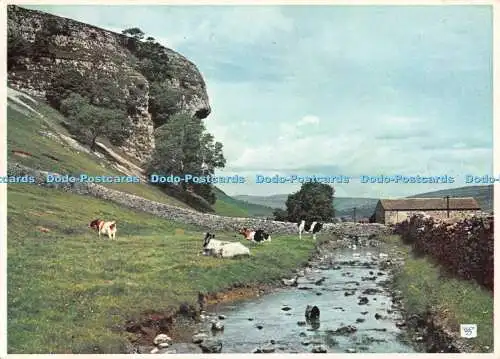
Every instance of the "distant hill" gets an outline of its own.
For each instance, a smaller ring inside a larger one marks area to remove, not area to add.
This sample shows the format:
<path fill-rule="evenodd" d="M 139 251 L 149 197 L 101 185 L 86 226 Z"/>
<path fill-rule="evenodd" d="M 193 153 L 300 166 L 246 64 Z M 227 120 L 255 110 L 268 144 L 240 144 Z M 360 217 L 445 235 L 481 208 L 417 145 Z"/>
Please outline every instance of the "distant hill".
<path fill-rule="evenodd" d="M 246 202 L 260 205 L 273 208 L 278 208 L 285 209 L 285 204 L 289 194 L 275 194 L 277 195 L 263 196 L 241 195 L 236 195 L 232 196 L 232 198 Z"/>
<path fill-rule="evenodd" d="M 371 207 L 375 208 L 378 198 L 367 198 L 345 197 L 339 197 L 334 199 L 334 207 L 339 216 L 347 215 L 351 215 L 354 207 L 359 208 Z M 268 207 L 285 209 L 287 205 L 285 205 L 288 195 L 286 194 L 276 194 L 278 195 L 264 196 L 236 195 L 232 197 L 247 202 L 257 204 Z"/>
<path fill-rule="evenodd" d="M 478 202 L 483 211 L 493 211 L 493 201 L 494 197 L 493 192 L 493 185 L 476 185 L 474 186 L 469 186 L 452 189 L 448 189 L 424 193 L 412 196 L 409 196 L 409 198 L 426 198 L 443 197 L 448 195 L 451 197 L 474 197 Z"/>
<path fill-rule="evenodd" d="M 357 216 L 367 217 L 371 215 L 374 208 L 375 208 L 378 198 L 368 198 L 346 197 L 338 197 L 334 199 L 334 209 L 335 207 L 337 217 L 346 216 L 351 216 L 353 213 L 353 208 L 356 207 Z M 247 202 L 253 203 L 269 207 L 285 209 L 287 205 L 285 205 L 288 195 L 286 194 L 276 194 L 278 195 L 264 196 L 234 195 L 233 198 Z M 370 211 L 369 215 L 367 211 Z"/>
<path fill-rule="evenodd" d="M 366 217 L 370 217 L 372 215 L 377 203 L 380 200 L 377 198 L 368 198 L 346 197 L 340 197 L 334 199 L 334 205 L 336 217 L 342 217 L 346 216 L 351 217 L 354 211 L 353 209 L 356 208 L 356 218 Z"/>
<path fill-rule="evenodd" d="M 428 198 L 443 197 L 448 195 L 451 197 L 474 197 L 478 202 L 483 211 L 493 211 L 493 185 L 477 185 L 475 186 L 469 186 L 451 189 L 447 189 L 423 193 L 410 196 L 407 198 Z M 368 217 L 372 215 L 379 199 L 375 198 L 349 197 L 339 197 L 334 199 L 334 205 L 336 212 L 336 217 L 353 216 L 353 208 L 356 208 L 356 217 Z M 288 195 L 284 194 L 267 196 L 254 196 L 242 195 L 232 196 L 234 198 L 248 202 L 274 208 L 280 208 L 285 209 L 285 205 Z"/>

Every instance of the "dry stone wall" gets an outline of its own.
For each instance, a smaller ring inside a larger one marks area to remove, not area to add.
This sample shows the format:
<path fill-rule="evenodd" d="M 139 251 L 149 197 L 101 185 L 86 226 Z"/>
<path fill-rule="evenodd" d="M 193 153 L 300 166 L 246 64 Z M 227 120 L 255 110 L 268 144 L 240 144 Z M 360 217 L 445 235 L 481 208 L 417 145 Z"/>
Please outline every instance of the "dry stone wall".
<path fill-rule="evenodd" d="M 297 226 L 293 223 L 251 218 L 226 217 L 210 214 L 201 213 L 193 210 L 185 209 L 145 199 L 141 197 L 108 188 L 104 186 L 92 183 L 47 183 L 46 179 L 49 172 L 36 170 L 16 163 L 8 163 L 8 176 L 34 176 L 36 185 L 50 188 L 54 188 L 81 195 L 87 195 L 119 204 L 129 208 L 142 211 L 170 220 L 198 226 L 213 231 L 235 231 L 242 227 L 261 228 L 271 233 L 288 234 L 297 233 Z M 329 233 L 341 236 L 366 236 L 390 233 L 391 229 L 381 224 L 337 223 L 325 223 L 322 233 Z M 50 174 L 57 175 L 51 172 Z"/>
<path fill-rule="evenodd" d="M 385 224 L 394 224 L 402 222 L 413 216 L 417 215 L 422 212 L 421 210 L 417 211 L 386 211 L 385 216 Z M 463 219 L 471 217 L 480 213 L 482 211 L 470 210 L 450 210 L 450 219 Z M 430 216 L 437 219 L 447 219 L 447 210 L 437 210 L 435 211 L 422 211 Z"/>
<path fill-rule="evenodd" d="M 478 216 L 461 220 L 443 220 L 430 217 L 414 216 L 409 219 L 395 226 L 395 231 L 402 236 L 403 241 L 411 243 L 416 251 L 430 256 L 452 273 L 461 278 L 473 280 L 493 291 L 494 253 L 494 216 Z"/>

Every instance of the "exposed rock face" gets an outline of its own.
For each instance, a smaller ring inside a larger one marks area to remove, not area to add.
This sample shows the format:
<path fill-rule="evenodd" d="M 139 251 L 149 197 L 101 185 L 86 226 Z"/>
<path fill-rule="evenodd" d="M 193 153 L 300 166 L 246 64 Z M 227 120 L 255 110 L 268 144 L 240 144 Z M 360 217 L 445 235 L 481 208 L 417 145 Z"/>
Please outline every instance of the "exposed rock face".
<path fill-rule="evenodd" d="M 13 34 L 36 46 L 38 50 L 17 58 L 13 66 L 9 66 L 8 79 L 9 86 L 43 98 L 50 85 L 52 75 L 59 69 L 75 69 L 86 77 L 95 77 L 97 73 L 105 73 L 110 79 L 116 79 L 124 100 L 128 103 L 133 103 L 135 108 L 129 116 L 130 136 L 121 147 L 125 152 L 142 162 L 146 161 L 154 148 L 154 125 L 148 110 L 149 92 L 149 82 L 136 68 L 137 59 L 133 52 L 137 44 L 137 40 L 83 23 L 33 10 L 29 10 L 13 5 L 8 5 L 8 30 L 9 36 Z M 183 56 L 167 48 L 162 48 L 159 57 L 169 70 L 170 77 L 165 83 L 168 88 L 179 95 L 174 111 L 184 110 L 201 119 L 207 117 L 211 111 L 204 81 L 197 67 Z"/>

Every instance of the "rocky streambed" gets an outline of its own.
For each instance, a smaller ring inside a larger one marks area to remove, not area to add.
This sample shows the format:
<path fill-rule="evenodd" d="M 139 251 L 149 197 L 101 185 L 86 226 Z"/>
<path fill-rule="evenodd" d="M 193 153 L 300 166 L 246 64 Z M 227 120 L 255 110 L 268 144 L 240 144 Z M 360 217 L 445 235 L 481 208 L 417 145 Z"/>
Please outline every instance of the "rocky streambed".
<path fill-rule="evenodd" d="M 268 294 L 247 300 L 218 305 L 203 313 L 201 322 L 195 325 L 191 343 L 175 343 L 153 351 L 157 353 L 199 353 L 203 352 L 222 353 L 377 353 L 409 353 L 415 351 L 411 344 L 401 341 L 401 334 L 405 327 L 401 305 L 401 298 L 387 289 L 389 275 L 386 266 L 388 260 L 393 261 L 381 249 L 368 247 L 363 249 L 341 248 L 321 254 L 304 269 L 298 270 L 295 277 L 283 279 L 285 287 Z M 315 305 L 319 310 L 319 318 L 307 318 L 306 309 L 309 305 L 309 310 Z"/>

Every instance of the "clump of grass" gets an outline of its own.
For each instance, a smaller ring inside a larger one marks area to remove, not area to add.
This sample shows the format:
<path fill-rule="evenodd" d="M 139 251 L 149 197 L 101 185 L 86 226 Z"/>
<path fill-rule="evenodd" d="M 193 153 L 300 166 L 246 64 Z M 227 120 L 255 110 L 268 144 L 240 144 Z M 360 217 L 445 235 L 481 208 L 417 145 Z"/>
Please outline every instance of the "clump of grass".
<path fill-rule="evenodd" d="M 222 216 L 235 217 L 249 217 L 249 213 L 245 210 L 234 205 L 235 204 L 228 203 L 222 200 L 218 199 L 217 199 L 213 207 L 216 213 Z"/>
<path fill-rule="evenodd" d="M 273 237 L 273 242 L 251 247 L 252 257 L 235 260 L 227 260 L 196 256 L 201 251 L 204 229 L 166 220 L 144 213 L 122 208 L 115 204 L 96 199 L 32 185 L 16 185 L 8 185 L 8 353 L 25 354 L 48 353 L 123 353 L 127 336 L 119 328 L 129 319 L 149 310 L 162 312 L 183 302 L 195 303 L 199 292 L 215 292 L 230 287 L 235 283 L 249 284 L 270 282 L 279 279 L 304 262 L 314 247 L 313 241 L 300 240 L 295 236 Z M 98 218 L 117 220 L 118 230 L 116 241 L 98 239 L 96 234 L 87 228 L 89 221 Z M 237 240 L 232 233 L 217 233 L 222 240 Z M 41 226 L 50 232 L 40 231 Z"/>
<path fill-rule="evenodd" d="M 493 294 L 476 283 L 455 278 L 442 272 L 442 269 L 428 258 L 417 258 L 407 257 L 404 267 L 395 272 L 394 284 L 396 288 L 400 290 L 405 300 L 405 308 L 409 313 L 424 314 L 429 307 L 435 309 L 446 326 L 456 333 L 460 332 L 460 324 L 478 324 L 478 338 L 468 339 L 467 343 L 472 345 L 478 352 L 483 352 L 486 346 L 493 348 Z"/>

